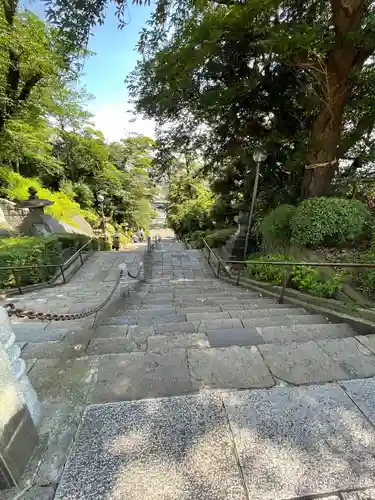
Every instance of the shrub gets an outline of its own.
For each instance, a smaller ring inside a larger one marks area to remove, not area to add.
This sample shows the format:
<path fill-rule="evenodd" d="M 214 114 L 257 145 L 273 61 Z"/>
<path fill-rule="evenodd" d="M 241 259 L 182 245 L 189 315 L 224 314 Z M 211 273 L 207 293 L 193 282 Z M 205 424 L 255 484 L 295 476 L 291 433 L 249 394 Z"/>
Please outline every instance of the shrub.
<path fill-rule="evenodd" d="M 296 211 L 296 207 L 289 205 L 281 205 L 266 215 L 261 222 L 258 230 L 262 238 L 262 244 L 266 251 L 278 249 L 284 249 L 290 245 L 291 237 L 292 236 L 291 221 Z"/>
<path fill-rule="evenodd" d="M 334 297 L 341 286 L 341 273 L 336 273 L 333 277 L 329 278 L 322 273 L 316 268 L 311 268 L 308 266 L 293 266 L 289 278 L 290 282 L 295 289 L 306 292 L 317 297 L 330 298 Z M 285 268 L 282 266 L 261 263 L 265 260 L 285 261 L 286 260 L 291 261 L 294 260 L 281 254 L 272 254 L 265 256 L 259 257 L 246 264 L 246 275 L 256 280 L 267 282 L 274 284 L 281 285 L 283 281 Z"/>
<path fill-rule="evenodd" d="M 49 237 L 26 237 L 6 238 L 0 239 L 0 267 L 10 267 L 56 265 L 64 261 L 68 256 L 73 254 L 77 249 L 83 245 L 88 238 L 81 235 L 62 234 Z M 22 286 L 44 282 L 51 278 L 56 272 L 56 268 L 52 267 L 50 268 L 28 269 L 21 270 L 16 273 L 19 282 Z M 16 287 L 17 283 L 14 274 L 11 270 L 0 270 L 0 288 Z"/>
<path fill-rule="evenodd" d="M 212 248 L 219 248 L 225 245 L 228 240 L 236 231 L 237 227 L 229 227 L 225 228 L 219 229 L 207 232 L 205 236 L 205 239 L 208 245 Z"/>
<path fill-rule="evenodd" d="M 314 268 L 307 266 L 294 266 L 291 277 L 291 280 L 297 290 L 305 291 L 314 296 L 325 298 L 334 298 L 341 285 L 341 276 L 339 272 L 329 278 L 316 268 Z"/>
<path fill-rule="evenodd" d="M 297 208 L 295 214 L 291 220 L 292 238 L 292 242 L 304 246 L 315 246 L 320 245 L 335 246 L 339 246 L 350 243 L 358 242 L 366 236 L 368 236 L 370 218 L 369 213 L 365 205 L 360 200 L 352 200 L 337 198 L 316 197 L 302 202 Z"/>
<path fill-rule="evenodd" d="M 284 255 L 278 254 L 273 254 L 271 255 L 263 256 L 251 260 L 251 263 L 247 263 L 245 272 L 247 276 L 255 279 L 260 281 L 269 282 L 275 284 L 281 284 L 283 280 L 284 272 L 284 268 L 283 266 L 268 264 L 262 264 L 262 260 L 273 260 L 278 261 L 291 260 L 290 258 L 286 258 Z"/>

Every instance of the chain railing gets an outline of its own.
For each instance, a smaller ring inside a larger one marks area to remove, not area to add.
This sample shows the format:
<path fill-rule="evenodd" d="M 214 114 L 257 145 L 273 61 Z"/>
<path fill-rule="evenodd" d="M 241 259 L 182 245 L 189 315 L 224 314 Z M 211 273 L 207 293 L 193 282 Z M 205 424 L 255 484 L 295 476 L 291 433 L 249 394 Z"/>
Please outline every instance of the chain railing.
<path fill-rule="evenodd" d="M 313 268 L 324 267 L 339 268 L 343 269 L 348 268 L 356 268 L 373 269 L 375 268 L 375 264 L 366 263 L 328 262 L 283 261 L 265 260 L 259 261 L 249 260 L 243 261 L 222 259 L 212 250 L 204 239 L 203 240 L 204 247 L 208 252 L 207 260 L 210 266 L 218 278 L 223 274 L 235 281 L 238 287 L 241 283 L 241 278 L 245 274 L 246 266 L 265 264 L 280 266 L 284 267 L 284 272 L 278 302 L 283 303 L 286 290 L 290 276 L 293 267 L 298 266 L 304 266 Z"/>
<path fill-rule="evenodd" d="M 4 289 L 7 293 L 11 293 L 17 291 L 21 294 L 28 290 L 53 284 L 56 284 L 60 277 L 64 283 L 67 283 L 72 276 L 81 268 L 91 253 L 95 252 L 95 242 L 94 238 L 91 238 L 70 257 L 65 262 L 58 264 L 50 264 L 31 266 L 0 266 L 0 272 L 10 272 L 13 276 L 15 281 L 16 287 L 12 289 Z M 50 269 L 55 269 L 56 273 L 48 280 L 34 284 L 22 285 L 22 273 L 29 272 L 43 269 L 46 271 Z M 79 264 L 68 276 L 67 271 L 77 260 Z"/>
<path fill-rule="evenodd" d="M 35 319 L 41 321 L 64 321 L 81 319 L 95 314 L 105 307 L 115 294 L 125 273 L 132 279 L 136 279 L 140 274 L 143 269 L 143 262 L 139 263 L 138 273 L 134 277 L 127 269 L 125 264 L 120 270 L 119 275 L 111 291 L 104 301 L 98 305 L 88 310 L 84 310 L 77 313 L 66 313 L 36 312 L 36 311 L 17 308 L 14 303 L 8 303 L 4 305 L 9 317 L 15 316 L 19 318 Z"/>

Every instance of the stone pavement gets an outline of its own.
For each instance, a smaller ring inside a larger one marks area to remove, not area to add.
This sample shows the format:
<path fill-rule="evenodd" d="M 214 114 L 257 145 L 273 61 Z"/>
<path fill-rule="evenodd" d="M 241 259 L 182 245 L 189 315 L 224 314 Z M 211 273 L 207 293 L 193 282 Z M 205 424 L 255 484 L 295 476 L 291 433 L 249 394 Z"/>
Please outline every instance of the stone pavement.
<path fill-rule="evenodd" d="M 124 299 L 120 292 L 107 308 L 93 320 L 73 324 L 50 324 L 45 328 L 28 321 L 15 325 L 17 340 L 24 343 L 22 354 L 29 364 L 29 376 L 43 404 L 45 416 L 40 429 L 42 441 L 24 479 L 31 488 L 24 499 L 61 500 L 251 500 L 283 500 L 315 496 L 329 500 L 375 500 L 375 393 L 375 335 L 359 336 L 346 324 L 330 324 L 325 317 L 308 314 L 305 310 L 279 305 L 253 292 L 217 280 L 200 251 L 186 249 L 173 239 L 166 239 L 152 255 L 146 282 Z M 135 253 L 100 253 L 69 284 L 54 291 L 61 306 L 77 308 L 79 299 L 93 301 L 105 296 L 116 278 L 118 263 L 141 255 Z M 43 294 L 45 308 L 55 303 L 50 289 Z"/>

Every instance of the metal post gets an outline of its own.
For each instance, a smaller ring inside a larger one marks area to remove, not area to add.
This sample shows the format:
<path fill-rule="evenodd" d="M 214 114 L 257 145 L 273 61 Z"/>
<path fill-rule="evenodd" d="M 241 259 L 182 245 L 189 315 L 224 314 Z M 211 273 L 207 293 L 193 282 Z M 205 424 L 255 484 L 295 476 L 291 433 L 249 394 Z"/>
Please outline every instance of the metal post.
<path fill-rule="evenodd" d="M 211 250 L 212 249 L 209 249 L 208 262 L 210 264 Z"/>
<path fill-rule="evenodd" d="M 217 276 L 218 277 L 220 276 L 221 264 L 220 260 L 218 263 Z"/>
<path fill-rule="evenodd" d="M 82 253 L 83 252 L 79 251 L 80 261 L 81 259 L 81 264 L 83 267 L 84 261 L 83 260 Z"/>
<path fill-rule="evenodd" d="M 12 272 L 15 279 L 16 287 L 17 287 L 20 294 L 22 294 L 23 293 L 21 287 L 21 282 L 19 277 L 18 272 L 17 272 L 13 269 L 12 268 Z"/>
<path fill-rule="evenodd" d="M 68 282 L 66 280 L 66 279 L 64 271 L 64 268 L 62 264 L 60 267 L 61 273 L 63 280 L 64 283 Z"/>
<path fill-rule="evenodd" d="M 241 269 L 242 268 L 238 267 L 238 271 L 236 285 L 239 286 L 240 282 L 240 277 Z"/>
<path fill-rule="evenodd" d="M 285 267 L 284 272 L 283 281 L 279 299 L 278 303 L 283 304 L 286 287 L 288 282 L 289 276 L 290 270 L 289 272 L 289 267 Z"/>
<path fill-rule="evenodd" d="M 244 256 L 244 260 L 246 260 L 249 242 L 251 225 L 254 211 L 256 196 L 257 196 L 258 182 L 259 179 L 260 161 L 256 162 L 256 170 L 253 190 L 252 199 L 249 216 L 247 229 L 245 242 L 244 253 L 243 258 Z"/>

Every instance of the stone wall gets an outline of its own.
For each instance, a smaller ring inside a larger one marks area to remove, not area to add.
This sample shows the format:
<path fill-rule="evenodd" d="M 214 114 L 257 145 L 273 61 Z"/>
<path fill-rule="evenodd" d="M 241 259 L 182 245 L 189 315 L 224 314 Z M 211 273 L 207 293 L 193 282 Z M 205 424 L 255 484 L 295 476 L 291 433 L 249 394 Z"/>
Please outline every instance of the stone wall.
<path fill-rule="evenodd" d="M 18 231 L 20 226 L 27 216 L 30 211 L 26 208 L 22 209 L 18 208 L 14 202 L 4 199 L 0 198 L 0 224 L 6 224 L 10 225 L 13 230 Z"/>

